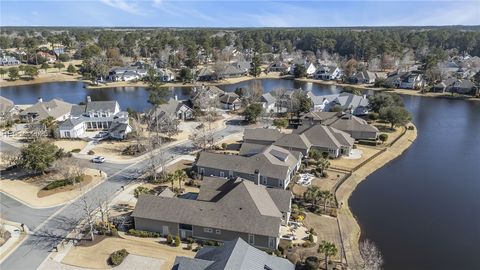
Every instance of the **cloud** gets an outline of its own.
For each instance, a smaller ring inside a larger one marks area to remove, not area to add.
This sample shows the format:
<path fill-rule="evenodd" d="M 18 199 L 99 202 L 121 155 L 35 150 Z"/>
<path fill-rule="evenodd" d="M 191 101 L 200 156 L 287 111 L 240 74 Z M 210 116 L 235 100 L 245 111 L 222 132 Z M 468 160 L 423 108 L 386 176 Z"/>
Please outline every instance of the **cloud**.
<path fill-rule="evenodd" d="M 137 15 L 145 15 L 145 12 L 140 9 L 136 3 L 132 1 L 120 0 L 99 0 L 103 3 L 111 7 L 119 9 L 125 12 Z M 158 0 L 157 1 L 154 2 L 158 2 Z"/>

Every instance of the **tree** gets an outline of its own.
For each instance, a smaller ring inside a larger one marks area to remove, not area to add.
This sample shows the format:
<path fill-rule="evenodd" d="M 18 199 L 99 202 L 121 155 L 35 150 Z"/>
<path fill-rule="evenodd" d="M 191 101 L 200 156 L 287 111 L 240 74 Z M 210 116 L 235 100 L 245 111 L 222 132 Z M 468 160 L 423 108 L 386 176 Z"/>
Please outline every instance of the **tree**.
<path fill-rule="evenodd" d="M 345 63 L 344 72 L 345 70 L 345 75 L 347 78 L 353 75 L 354 75 L 357 70 L 358 62 L 354 59 L 350 59 Z"/>
<path fill-rule="evenodd" d="M 329 160 L 327 158 L 321 157 L 317 160 L 317 169 L 318 167 L 323 175 L 323 173 L 324 171 L 329 168 L 330 164 Z"/>
<path fill-rule="evenodd" d="M 149 95 L 148 102 L 153 105 L 159 105 L 163 104 L 167 102 L 167 98 L 169 95 L 169 90 L 166 88 L 161 86 L 161 83 L 157 82 L 150 84 L 147 88 L 148 92 L 149 90 Z"/>
<path fill-rule="evenodd" d="M 188 176 L 187 175 L 185 171 L 186 170 L 177 170 L 175 173 L 175 178 L 178 180 L 179 184 L 179 188 L 181 191 L 182 187 L 182 182 L 186 180 Z"/>
<path fill-rule="evenodd" d="M 328 264 L 329 266 L 328 259 L 329 257 L 334 256 L 336 255 L 338 251 L 336 247 L 333 243 L 323 240 L 319 246 L 317 252 L 321 254 L 324 254 L 325 258 L 325 262 L 326 268 L 328 270 Z"/>
<path fill-rule="evenodd" d="M 326 191 L 321 191 L 319 195 L 322 202 L 323 203 L 324 213 L 327 213 L 327 208 L 326 210 L 327 205 L 328 205 L 333 201 L 334 197 L 334 196 L 330 191 L 324 190 Z"/>
<path fill-rule="evenodd" d="M 246 107 L 243 114 L 246 122 L 251 123 L 256 123 L 257 119 L 261 114 L 263 110 L 262 105 L 257 103 L 253 103 L 255 104 L 250 104 L 250 105 Z"/>
<path fill-rule="evenodd" d="M 67 68 L 67 72 L 70 73 L 74 74 L 75 72 L 76 74 L 76 68 L 71 64 L 69 64 Z"/>
<path fill-rule="evenodd" d="M 383 133 L 378 136 L 378 137 L 381 142 L 382 140 L 382 143 L 386 142 L 388 139 L 388 134 Z"/>
<path fill-rule="evenodd" d="M 59 55 L 58 58 L 61 62 L 66 62 L 70 61 L 70 56 L 67 54 L 63 53 Z"/>
<path fill-rule="evenodd" d="M 47 72 L 49 67 L 50 67 L 48 63 L 44 62 L 46 63 L 42 63 L 41 68 L 42 69 L 46 70 L 45 71 L 46 74 Z"/>
<path fill-rule="evenodd" d="M 15 67 L 12 67 L 8 69 L 8 76 L 10 80 L 15 80 L 19 78 L 19 68 Z"/>
<path fill-rule="evenodd" d="M 395 126 L 402 125 L 406 125 L 411 119 L 412 118 L 410 112 L 403 107 L 399 106 L 391 106 L 380 109 L 379 115 L 380 119 L 381 119 L 390 123 L 392 130 Z"/>
<path fill-rule="evenodd" d="M 284 118 L 279 118 L 281 119 L 274 119 L 273 121 L 273 125 L 278 128 L 286 128 L 288 125 L 288 119 Z"/>
<path fill-rule="evenodd" d="M 21 150 L 19 161 L 19 167 L 36 172 L 43 172 L 52 165 L 54 161 L 58 158 L 57 153 L 59 151 L 58 147 L 50 143 L 45 141 L 37 140 L 29 144 Z"/>
<path fill-rule="evenodd" d="M 292 97 L 291 107 L 292 106 L 291 110 L 297 114 L 297 116 L 299 116 L 303 113 L 307 113 L 311 111 L 313 107 L 313 102 L 306 92 L 301 91 L 303 92 L 298 91 L 297 93 L 296 91 Z"/>
<path fill-rule="evenodd" d="M 134 197 L 137 198 L 141 195 L 148 194 L 149 194 L 151 190 L 148 188 L 144 186 L 138 186 L 138 187 L 134 189 Z"/>
<path fill-rule="evenodd" d="M 39 73 L 37 67 L 33 66 L 26 66 L 25 69 L 24 74 L 32 79 L 37 76 L 38 76 Z"/>
<path fill-rule="evenodd" d="M 6 73 L 7 75 L 7 70 L 2 68 L 0 70 L 0 76 L 3 78 Z"/>
<path fill-rule="evenodd" d="M 384 263 L 382 254 L 372 241 L 371 241 L 367 239 L 360 243 L 360 247 L 359 248 L 364 264 L 362 269 L 369 270 L 381 270 L 382 268 L 383 263 Z"/>
<path fill-rule="evenodd" d="M 378 113 L 379 112 L 381 108 L 392 106 L 404 106 L 402 98 L 397 94 L 393 93 L 378 93 L 372 96 L 368 96 L 369 102 L 369 106 L 371 110 Z"/>
<path fill-rule="evenodd" d="M 47 129 L 48 135 L 48 136 L 53 137 L 54 137 L 54 134 L 55 130 L 58 126 L 57 122 L 55 120 L 52 116 L 50 116 L 40 121 L 40 124 L 45 125 L 43 126 Z"/>
<path fill-rule="evenodd" d="M 182 82 L 189 82 L 193 80 L 193 75 L 191 69 L 187 68 L 182 68 L 179 73 L 180 79 L 181 77 Z"/>
<path fill-rule="evenodd" d="M 180 236 L 178 235 L 176 235 L 175 240 L 175 246 L 178 246 L 176 247 L 180 246 L 181 242 Z"/>
<path fill-rule="evenodd" d="M 174 190 L 174 183 L 176 179 L 176 175 L 173 173 L 168 173 L 166 177 L 167 182 L 170 182 L 171 184 L 172 190 Z"/>
<path fill-rule="evenodd" d="M 57 62 L 54 64 L 54 68 L 56 68 L 60 71 L 61 69 L 65 68 L 65 65 L 61 62 Z"/>
<path fill-rule="evenodd" d="M 258 55 L 254 55 L 250 64 L 250 69 L 249 71 L 250 75 L 254 76 L 255 77 L 259 76 L 261 72 L 261 68 L 260 66 L 261 64 L 260 59 Z"/>
<path fill-rule="evenodd" d="M 294 69 L 294 74 L 295 78 L 301 78 L 306 77 L 307 73 L 306 72 L 306 67 L 303 65 L 299 64 L 295 64 Z"/>

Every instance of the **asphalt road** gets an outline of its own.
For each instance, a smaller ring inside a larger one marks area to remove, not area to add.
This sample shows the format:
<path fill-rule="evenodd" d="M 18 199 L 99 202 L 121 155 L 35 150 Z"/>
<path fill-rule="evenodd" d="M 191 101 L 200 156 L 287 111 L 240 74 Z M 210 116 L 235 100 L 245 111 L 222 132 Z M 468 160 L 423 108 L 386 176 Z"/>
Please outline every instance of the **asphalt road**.
<path fill-rule="evenodd" d="M 7 219 L 19 222 L 24 223 L 30 228 L 31 232 L 25 241 L 7 258 L 0 265 L 0 269 L 12 270 L 37 269 L 40 265 L 47 257 L 52 248 L 57 245 L 84 219 L 81 200 L 72 203 L 64 206 L 45 209 L 32 209 L 9 197 L 0 193 L 1 208 L 1 212 Z M 93 164 L 86 160 L 78 160 L 85 167 L 102 169 L 109 175 L 108 179 L 85 194 L 86 201 L 91 205 L 98 205 L 98 201 L 103 201 L 106 197 L 110 201 L 115 195 L 115 193 L 137 176 L 138 172 L 144 171 L 149 162 L 141 161 L 130 165 L 126 164 L 115 164 L 106 162 L 102 164 Z M 184 143 L 167 148 L 157 154 L 158 158 L 163 158 L 169 160 L 174 159 L 182 155 L 190 153 L 193 149 L 192 142 L 188 141 Z M 244 128 L 234 121 L 230 121 L 225 128 L 215 133 L 214 140 L 218 140 L 229 135 L 242 131 Z"/>

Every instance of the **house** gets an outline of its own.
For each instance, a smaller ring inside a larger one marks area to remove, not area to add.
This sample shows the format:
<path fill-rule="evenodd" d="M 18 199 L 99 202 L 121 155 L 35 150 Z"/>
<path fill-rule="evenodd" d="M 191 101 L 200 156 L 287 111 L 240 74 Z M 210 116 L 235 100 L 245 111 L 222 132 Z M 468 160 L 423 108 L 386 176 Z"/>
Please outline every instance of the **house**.
<path fill-rule="evenodd" d="M 265 186 L 285 189 L 288 185 L 298 169 L 299 168 L 302 156 L 300 153 L 293 153 L 278 146 L 270 145 L 258 153 L 248 156 L 230 155 L 206 152 L 201 152 L 196 163 L 197 171 L 201 176 L 215 176 L 228 178 L 230 179 L 240 177 Z"/>
<path fill-rule="evenodd" d="M 239 269 L 258 270 L 272 269 L 279 270 L 295 270 L 295 265 L 286 259 L 271 255 L 263 251 L 256 249 L 241 238 L 238 238 L 230 241 L 225 241 L 223 246 L 217 247 L 205 246 L 199 251 L 197 253 L 194 258 L 179 256 L 176 257 L 172 270 L 201 270 L 218 269 L 235 270 Z"/>
<path fill-rule="evenodd" d="M 220 96 L 222 96 L 225 92 L 219 88 L 215 86 L 203 86 L 199 87 L 193 87 L 190 97 L 190 101 L 193 108 L 198 107 L 200 110 L 205 111 L 210 110 L 219 106 L 219 102 Z"/>
<path fill-rule="evenodd" d="M 0 65 L 2 66 L 6 66 L 19 65 L 22 63 L 14 57 L 12 56 L 5 56 L 1 58 L 0 59 Z"/>
<path fill-rule="evenodd" d="M 253 246 L 264 249 L 275 250 L 279 242 L 281 224 L 289 221 L 284 219 L 289 217 L 291 202 L 291 192 L 284 190 L 271 190 L 263 186 L 250 181 L 239 178 L 230 180 L 213 177 L 204 177 L 197 200 L 183 198 L 148 195 L 140 195 L 132 215 L 134 219 L 135 229 L 147 231 L 158 232 L 163 236 L 176 235 L 183 239 L 192 238 L 224 242 L 241 238 Z"/>
<path fill-rule="evenodd" d="M 369 103 L 368 99 L 366 95 L 355 95 L 351 93 L 345 92 L 338 94 L 328 95 L 316 96 L 309 92 L 308 95 L 312 100 L 314 105 L 314 109 L 316 110 L 328 112 L 332 111 L 334 108 L 339 107 L 343 111 L 349 111 L 354 115 L 360 116 L 365 115 L 369 113 Z"/>
<path fill-rule="evenodd" d="M 45 59 L 47 63 L 51 64 L 55 63 L 57 59 L 55 55 L 48 52 L 40 51 L 37 52 L 37 57 L 40 57 Z"/>
<path fill-rule="evenodd" d="M 217 74 L 215 74 L 217 79 L 231 78 L 244 76 L 248 74 L 248 70 L 245 70 L 241 68 L 237 67 L 237 65 L 233 64 L 225 64 L 225 65 L 222 69 L 222 71 Z"/>
<path fill-rule="evenodd" d="M 376 140 L 379 130 L 375 127 L 369 124 L 364 120 L 349 113 L 339 112 L 320 112 L 316 111 L 305 114 L 302 118 L 302 126 L 299 127 L 300 130 L 305 129 L 310 125 L 320 124 L 334 128 L 347 133 L 356 140 Z"/>
<path fill-rule="evenodd" d="M 251 62 L 247 61 L 238 61 L 231 64 L 245 73 L 243 74 L 248 74 L 251 68 Z"/>
<path fill-rule="evenodd" d="M 295 69 L 296 65 L 302 65 L 305 69 L 305 73 L 307 77 L 312 77 L 315 73 L 317 69 L 313 63 L 311 63 L 307 60 L 297 59 L 299 60 L 294 61 L 291 66 L 289 71 L 291 75 L 294 75 L 295 73 Z"/>
<path fill-rule="evenodd" d="M 111 69 L 109 73 L 108 79 L 111 81 L 128 81 L 137 80 L 145 76 L 146 76 L 147 72 L 146 70 L 139 69 L 136 67 L 132 67 L 126 66 L 128 67 L 119 67 Z"/>
<path fill-rule="evenodd" d="M 371 84 L 375 83 L 375 82 L 378 77 L 376 73 L 370 71 L 364 70 L 365 71 L 358 72 L 354 75 L 348 78 L 348 82 L 352 84 Z"/>
<path fill-rule="evenodd" d="M 63 47 L 57 47 L 52 50 L 52 52 L 56 55 L 57 59 L 60 55 L 65 53 L 65 48 Z"/>
<path fill-rule="evenodd" d="M 340 78 L 341 76 L 341 71 L 339 67 L 335 65 L 326 66 L 328 65 L 322 65 L 321 67 L 317 69 L 314 75 L 315 80 L 316 79 L 325 80 L 335 80 Z"/>
<path fill-rule="evenodd" d="M 294 89 L 290 90 L 276 90 L 274 94 L 276 95 L 276 100 L 275 107 L 277 108 L 277 112 L 287 112 L 291 110 L 292 108 L 292 101 L 295 94 L 300 94 L 304 91 L 301 89 Z"/>
<path fill-rule="evenodd" d="M 23 121 L 31 122 L 44 120 L 49 117 L 53 117 L 54 121 L 61 121 L 65 120 L 70 116 L 70 112 L 72 108 L 73 104 L 71 104 L 59 99 L 53 99 L 44 103 L 43 98 L 39 98 L 37 103 L 27 108 L 20 113 L 20 119 Z"/>
<path fill-rule="evenodd" d="M 242 103 L 242 102 L 238 95 L 232 92 L 227 92 L 221 95 L 220 94 L 219 100 L 221 107 L 226 110 L 236 110 L 240 108 Z"/>
<path fill-rule="evenodd" d="M 214 71 L 209 67 L 205 67 L 203 68 L 202 68 L 197 71 L 196 80 L 199 81 L 210 81 L 218 79 Z"/>
<path fill-rule="evenodd" d="M 2 96 L 0 96 L 0 120 L 3 120 L 8 118 L 14 115 L 18 114 L 18 109 L 14 104 L 14 102 Z"/>
<path fill-rule="evenodd" d="M 409 89 L 418 89 L 424 86 L 425 82 L 421 74 L 412 72 L 398 72 L 398 71 L 390 75 L 386 78 L 385 84 L 389 85 L 396 88 Z"/>
<path fill-rule="evenodd" d="M 92 101 L 88 95 L 85 105 L 76 105 L 72 106 L 69 119 L 67 119 L 59 125 L 59 133 L 61 138 L 79 138 L 84 136 L 86 131 L 109 131 L 110 136 L 115 139 L 125 139 L 127 134 L 133 130 L 128 123 L 128 113 L 124 111 L 121 111 L 118 102 L 114 101 Z"/>
<path fill-rule="evenodd" d="M 194 114 L 193 109 L 188 106 L 183 102 L 176 100 L 178 99 L 170 98 L 168 102 L 164 104 L 158 105 L 151 109 L 147 114 L 150 118 L 154 118 L 156 122 L 161 122 L 167 119 L 166 118 L 178 120 L 190 120 L 194 118 Z"/>
<path fill-rule="evenodd" d="M 160 78 L 161 81 L 164 82 L 169 82 L 174 81 L 176 77 L 174 72 L 169 69 L 165 68 L 160 68 L 162 69 L 157 70 L 157 73 Z"/>
<path fill-rule="evenodd" d="M 446 89 L 450 89 L 450 86 L 458 79 L 451 77 L 438 83 L 434 85 L 433 85 L 431 90 L 434 92 L 444 92 L 448 90 Z"/>
<path fill-rule="evenodd" d="M 455 93 L 466 94 L 475 94 L 478 89 L 475 85 L 471 80 L 463 79 L 459 80 L 455 80 L 451 85 L 447 87 L 447 91 Z"/>
<path fill-rule="evenodd" d="M 267 112 L 273 112 L 275 108 L 276 100 L 276 98 L 270 93 L 264 93 L 260 98 L 260 103 L 262 104 L 262 108 Z"/>
<path fill-rule="evenodd" d="M 320 152 L 324 152 L 328 153 L 330 158 L 337 158 L 341 156 L 349 156 L 355 140 L 347 133 L 332 127 L 319 124 L 310 126 L 304 129 L 298 129 L 294 132 L 300 134 L 310 143 L 311 149 L 314 149 Z"/>
<path fill-rule="evenodd" d="M 239 155 L 246 156 L 250 156 L 260 152 L 270 145 L 281 147 L 293 153 L 300 153 L 304 156 L 307 156 L 310 149 L 315 149 L 321 152 L 328 152 L 331 158 L 337 158 L 343 155 L 349 155 L 354 143 L 354 139 L 348 134 L 334 128 L 318 124 L 317 125 L 305 126 L 296 130 L 291 134 L 285 134 L 275 129 L 266 129 L 262 128 L 252 129 L 246 129 L 244 135 L 244 142 L 241 147 Z"/>
<path fill-rule="evenodd" d="M 283 62 L 279 61 L 278 61 L 271 63 L 268 68 L 268 71 L 271 72 L 275 72 L 286 73 L 290 72 L 291 67 L 287 64 Z"/>

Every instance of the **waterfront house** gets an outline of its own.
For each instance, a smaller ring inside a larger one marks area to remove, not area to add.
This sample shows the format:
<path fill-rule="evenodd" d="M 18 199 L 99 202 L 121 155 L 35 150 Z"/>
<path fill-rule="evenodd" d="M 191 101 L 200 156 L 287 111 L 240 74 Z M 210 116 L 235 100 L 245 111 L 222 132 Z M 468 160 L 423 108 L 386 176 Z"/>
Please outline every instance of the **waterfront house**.
<path fill-rule="evenodd" d="M 197 71 L 196 80 L 199 81 L 210 81 L 218 79 L 214 71 L 209 67 L 205 67 L 203 68 L 202 68 Z"/>
<path fill-rule="evenodd" d="M 159 77 L 162 82 L 169 82 L 174 81 L 176 77 L 174 72 L 169 69 L 165 68 L 162 68 L 157 70 L 157 73 Z"/>
<path fill-rule="evenodd" d="M 117 139 L 125 139 L 127 134 L 133 130 L 128 123 L 128 113 L 124 111 L 121 111 L 118 102 L 114 101 L 92 101 L 88 95 L 85 105 L 75 105 L 71 107 L 70 117 L 59 125 L 59 133 L 61 138 L 80 138 L 85 136 L 85 132 L 90 131 L 109 131 L 110 137 Z"/>
<path fill-rule="evenodd" d="M 232 92 L 225 92 L 224 94 L 220 95 L 219 100 L 221 107 L 226 110 L 236 110 L 240 108 L 242 103 L 242 102 L 238 95 Z"/>
<path fill-rule="evenodd" d="M 389 75 L 386 79 L 385 84 L 389 85 L 392 87 L 406 89 L 418 89 L 424 86 L 425 84 L 422 74 L 418 73 L 410 72 L 401 72 L 397 71 L 394 73 Z"/>
<path fill-rule="evenodd" d="M 323 112 L 315 111 L 305 114 L 302 118 L 302 126 L 299 127 L 299 131 L 304 130 L 309 126 L 317 124 L 320 124 L 331 127 L 347 133 L 356 140 L 376 140 L 379 133 L 379 130 L 375 127 L 369 124 L 364 120 L 349 113 L 339 112 Z"/>
<path fill-rule="evenodd" d="M 365 71 L 358 72 L 354 75 L 348 78 L 348 82 L 352 84 L 371 84 L 375 83 L 375 82 L 378 77 L 376 73 L 367 70 L 363 70 Z"/>
<path fill-rule="evenodd" d="M 461 79 L 459 80 L 455 80 L 451 85 L 446 88 L 450 92 L 464 94 L 475 94 L 477 90 L 477 88 L 474 83 L 470 80 L 465 79 Z"/>
<path fill-rule="evenodd" d="M 291 152 L 278 146 L 270 145 L 259 152 L 249 156 L 233 155 L 205 152 L 201 152 L 196 163 L 197 171 L 201 176 L 215 176 L 228 178 L 230 179 L 240 177 L 265 186 L 285 189 L 296 172 L 299 168 L 302 156 L 299 152 Z"/>
<path fill-rule="evenodd" d="M 22 63 L 14 57 L 12 56 L 5 56 L 1 58 L 0 59 L 0 65 L 2 66 L 6 66 L 19 65 Z"/>
<path fill-rule="evenodd" d="M 263 108 L 265 112 L 273 112 L 275 108 L 276 100 L 276 98 L 270 93 L 264 93 L 260 98 L 260 103 L 262 104 L 262 108 Z"/>
<path fill-rule="evenodd" d="M 458 79 L 451 77 L 438 83 L 434 85 L 433 85 L 431 90 L 434 92 L 443 92 L 448 91 L 446 90 L 450 88 L 450 86 Z"/>
<path fill-rule="evenodd" d="M 274 72 L 287 73 L 290 71 L 291 67 L 287 64 L 283 62 L 279 61 L 278 61 L 271 63 L 268 68 L 269 73 L 270 72 Z"/>
<path fill-rule="evenodd" d="M 203 111 L 211 110 L 218 107 L 220 103 L 219 99 L 225 92 L 219 88 L 215 86 L 203 86 L 193 88 L 190 96 L 190 100 L 192 107 L 196 107 Z"/>
<path fill-rule="evenodd" d="M 334 108 L 339 107 L 343 111 L 347 111 L 354 115 L 360 116 L 365 115 L 369 113 L 369 101 L 366 95 L 356 95 L 349 93 L 344 92 L 336 95 L 329 95 L 326 100 L 330 102 L 324 104 L 323 110 L 328 112 L 333 110 Z M 332 100 L 332 96 L 336 96 L 333 98 Z"/>
<path fill-rule="evenodd" d="M 111 81 L 129 81 L 141 79 L 141 78 L 146 76 L 147 72 L 148 71 L 132 66 L 128 66 L 126 67 L 119 67 L 111 69 L 109 73 L 108 79 Z"/>
<path fill-rule="evenodd" d="M 248 74 L 251 68 L 251 62 L 247 61 L 238 61 L 231 64 L 240 70 L 242 70 L 244 75 Z"/>
<path fill-rule="evenodd" d="M 314 75 L 315 80 L 316 79 L 325 80 L 335 80 L 341 77 L 341 71 L 339 67 L 335 65 L 331 65 L 327 66 L 328 65 L 322 65 L 321 67 L 317 69 Z"/>
<path fill-rule="evenodd" d="M 70 115 L 73 104 L 71 104 L 59 99 L 53 99 L 49 101 L 44 102 L 42 98 L 39 98 L 37 103 L 31 106 L 20 112 L 20 118 L 22 121 L 31 122 L 40 121 L 45 119 L 51 117 L 56 121 L 62 121 L 67 119 Z"/>
<path fill-rule="evenodd" d="M 163 236 L 176 235 L 183 239 L 190 238 L 219 241 L 223 242 L 241 238 L 253 246 L 264 249 L 275 250 L 278 246 L 281 226 L 287 222 L 290 214 L 291 200 L 291 191 L 270 189 L 250 181 L 239 178 L 230 180 L 213 177 L 204 177 L 197 200 L 192 199 L 147 195 L 140 196 L 132 214 L 134 219 L 135 229 L 147 231 L 158 232 Z"/>
<path fill-rule="evenodd" d="M 8 119 L 13 116 L 18 114 L 19 110 L 18 109 L 15 105 L 14 102 L 2 96 L 0 96 L 0 122 L 2 122 L 7 119 Z"/>
<path fill-rule="evenodd" d="M 153 107 L 150 111 L 145 115 L 155 122 L 161 123 L 162 122 L 174 120 L 192 120 L 194 117 L 193 113 L 193 109 L 188 106 L 183 102 L 179 101 L 175 98 L 171 98 L 164 104 L 157 105 Z"/>
<path fill-rule="evenodd" d="M 225 269 L 234 270 L 238 269 L 259 270 L 266 270 L 270 269 L 281 270 L 295 270 L 295 265 L 286 259 L 271 255 L 250 245 L 244 240 L 242 238 L 238 238 L 230 241 L 225 241 L 223 245 L 219 247 L 209 246 L 205 246 L 197 252 L 194 258 L 179 256 L 176 257 L 172 270 L 202 270 Z"/>
<path fill-rule="evenodd" d="M 314 64 L 306 60 L 302 60 L 300 59 L 298 60 L 293 62 L 290 68 L 290 74 L 295 74 L 295 69 L 296 65 L 302 65 L 305 69 L 306 78 L 307 77 L 312 77 L 315 73 L 317 69 Z"/>
<path fill-rule="evenodd" d="M 320 152 L 324 152 L 328 153 L 330 158 L 337 158 L 341 156 L 348 156 L 354 144 L 354 139 L 347 133 L 332 127 L 318 124 L 309 127 L 305 129 L 298 129 L 294 132 L 301 134 L 310 145 L 310 149 L 314 149 Z"/>

